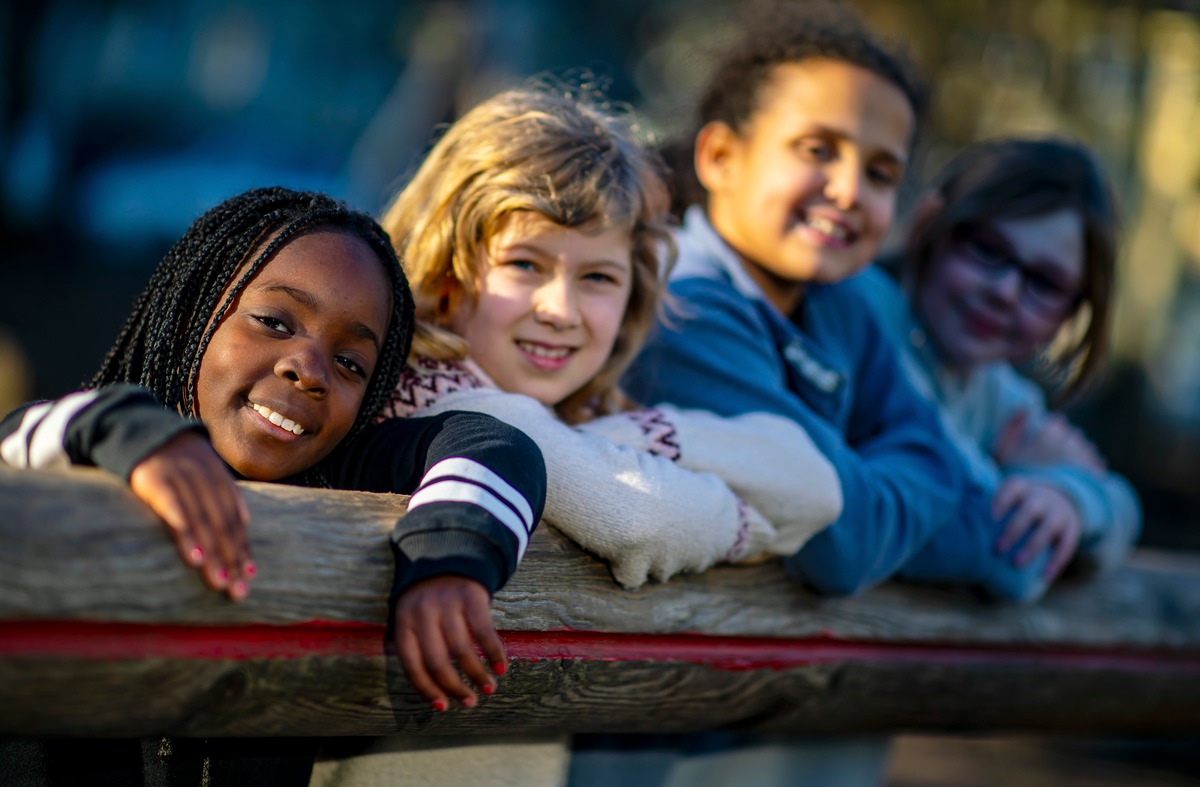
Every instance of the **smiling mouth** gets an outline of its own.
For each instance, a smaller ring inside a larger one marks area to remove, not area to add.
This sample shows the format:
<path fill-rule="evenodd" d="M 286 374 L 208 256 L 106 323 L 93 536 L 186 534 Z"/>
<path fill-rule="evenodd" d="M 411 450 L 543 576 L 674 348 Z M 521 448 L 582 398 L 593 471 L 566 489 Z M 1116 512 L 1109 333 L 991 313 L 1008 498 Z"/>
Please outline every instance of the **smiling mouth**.
<path fill-rule="evenodd" d="M 262 417 L 274 425 L 292 433 L 298 436 L 305 433 L 305 428 L 291 419 L 262 405 L 251 402 L 252 409 Z"/>
<path fill-rule="evenodd" d="M 522 341 L 516 341 L 518 348 L 527 353 L 536 357 L 552 361 L 560 361 L 565 359 L 575 350 L 567 347 L 554 347 Z"/>
<path fill-rule="evenodd" d="M 844 225 L 830 218 L 824 216 L 804 215 L 798 220 L 799 224 L 838 244 L 850 244 L 856 240 L 857 234 Z"/>

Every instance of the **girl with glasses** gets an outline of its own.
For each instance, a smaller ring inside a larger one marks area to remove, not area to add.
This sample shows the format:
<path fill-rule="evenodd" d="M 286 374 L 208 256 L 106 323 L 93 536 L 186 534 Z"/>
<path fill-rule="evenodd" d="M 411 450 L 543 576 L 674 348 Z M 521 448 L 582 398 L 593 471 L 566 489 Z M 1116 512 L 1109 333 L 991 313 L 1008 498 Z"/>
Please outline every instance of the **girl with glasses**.
<path fill-rule="evenodd" d="M 1077 143 L 1056 139 L 1001 139 L 971 145 L 952 160 L 920 202 L 905 251 L 883 265 L 895 271 L 900 287 L 878 268 L 868 273 L 874 305 L 903 348 L 909 375 L 941 408 L 949 429 L 979 481 L 994 489 L 993 513 L 1008 520 L 995 548 L 1022 567 L 1048 551 L 1043 578 L 1051 581 L 1074 558 L 1095 569 L 1119 563 L 1140 531 L 1140 505 L 1128 482 L 1110 471 L 1091 441 L 1046 404 L 1057 406 L 1076 400 L 1095 384 L 1107 354 L 1114 293 L 1117 221 L 1115 200 L 1105 174 L 1090 151 Z"/>

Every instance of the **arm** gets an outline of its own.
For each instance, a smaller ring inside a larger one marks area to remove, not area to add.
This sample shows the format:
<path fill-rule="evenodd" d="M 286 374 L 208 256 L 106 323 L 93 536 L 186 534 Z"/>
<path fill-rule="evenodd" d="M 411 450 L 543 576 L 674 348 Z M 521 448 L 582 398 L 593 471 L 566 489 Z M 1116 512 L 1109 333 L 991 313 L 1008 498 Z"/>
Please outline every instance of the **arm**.
<path fill-rule="evenodd" d="M 58 468 L 73 465 L 96 465 L 124 479 L 138 498 L 168 525 L 184 562 L 199 569 L 210 588 L 227 590 L 234 599 L 245 597 L 253 570 L 245 530 L 250 515 L 227 467 L 214 451 L 201 425 L 164 409 L 146 389 L 131 385 L 116 385 L 74 393 L 60 400 L 25 405 L 0 423 L 0 456 L 8 465 L 38 469 Z"/>
<path fill-rule="evenodd" d="M 666 457 L 614 444 L 608 437 L 572 429 L 532 398 L 491 388 L 478 388 L 453 392 L 421 412 L 432 413 L 453 409 L 488 413 L 521 429 L 535 441 L 544 454 L 549 474 L 545 517 L 578 544 L 610 562 L 616 580 L 626 588 L 636 588 L 651 577 L 663 581 L 681 571 L 701 571 L 720 561 L 761 552 L 774 537 L 774 530 L 760 515 L 745 506 L 716 476 L 684 470 Z"/>
<path fill-rule="evenodd" d="M 682 407 L 697 407 L 730 415 L 754 411 L 774 412 L 799 423 L 834 467 L 842 487 L 844 507 L 840 518 L 815 536 L 787 562 L 790 571 L 825 593 L 852 594 L 888 578 L 922 546 L 931 534 L 953 519 L 961 495 L 962 471 L 942 437 L 933 406 L 913 391 L 899 373 L 895 351 L 875 328 L 859 345 L 850 380 L 851 411 L 845 427 L 835 423 L 837 413 L 821 413 L 789 388 L 786 367 L 767 324 L 754 305 L 718 281 L 688 279 L 673 283 L 672 290 L 690 317 L 676 318 L 678 326 L 661 327 L 637 362 L 630 390 L 645 401 L 669 401 Z M 865 308 L 846 319 L 864 319 Z"/>
<path fill-rule="evenodd" d="M 347 446 L 331 463 L 335 486 L 371 491 L 411 494 L 406 515 L 398 523 L 391 540 L 396 566 L 390 619 L 397 650 L 411 684 L 440 711 L 449 709 L 448 693 L 473 708 L 478 698 L 458 674 L 460 668 L 485 695 L 495 691 L 495 680 L 476 655 L 481 650 L 496 676 L 505 672 L 506 656 L 489 614 L 490 596 L 512 575 L 543 512 L 545 497 L 545 466 L 539 450 L 522 431 L 478 413 L 450 412 L 435 417 L 391 419 L 376 425 Z"/>
<path fill-rule="evenodd" d="M 997 454 L 997 463 L 1007 483 L 1014 479 L 1049 486 L 1065 496 L 1076 509 L 1081 527 L 1076 558 L 1086 570 L 1107 570 L 1120 563 L 1136 541 L 1141 529 L 1141 507 L 1136 493 L 1123 477 L 1105 469 L 1102 458 L 1083 434 L 1060 415 L 1047 411 L 1044 396 L 1040 388 L 1007 365 L 990 370 L 986 383 L 992 400 L 1000 403 L 988 430 L 996 443 L 1008 443 L 1007 449 Z M 1010 424 L 1024 423 L 1024 435 L 1019 439 L 1012 438 Z"/>
<path fill-rule="evenodd" d="M 806 433 L 795 421 L 768 413 L 750 413 L 726 418 L 704 410 L 682 410 L 663 403 L 654 408 L 602 417 L 576 427 L 582 431 L 607 437 L 610 441 L 671 459 L 683 468 L 716 475 L 775 526 L 777 535 L 766 551 L 787 556 L 798 550 L 809 538 L 838 517 L 842 508 L 841 487 L 833 468 Z"/>

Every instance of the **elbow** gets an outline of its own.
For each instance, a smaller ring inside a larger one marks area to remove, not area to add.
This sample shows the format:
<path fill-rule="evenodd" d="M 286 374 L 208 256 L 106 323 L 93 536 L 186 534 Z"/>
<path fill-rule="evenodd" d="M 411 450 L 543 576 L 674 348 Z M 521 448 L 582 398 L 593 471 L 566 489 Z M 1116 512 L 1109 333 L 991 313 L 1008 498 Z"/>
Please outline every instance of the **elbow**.
<path fill-rule="evenodd" d="M 870 576 L 865 566 L 857 564 L 847 556 L 839 559 L 823 551 L 806 548 L 784 560 L 785 569 L 792 578 L 805 584 L 822 596 L 837 597 L 853 597 L 861 594 L 876 584 L 877 580 Z"/>

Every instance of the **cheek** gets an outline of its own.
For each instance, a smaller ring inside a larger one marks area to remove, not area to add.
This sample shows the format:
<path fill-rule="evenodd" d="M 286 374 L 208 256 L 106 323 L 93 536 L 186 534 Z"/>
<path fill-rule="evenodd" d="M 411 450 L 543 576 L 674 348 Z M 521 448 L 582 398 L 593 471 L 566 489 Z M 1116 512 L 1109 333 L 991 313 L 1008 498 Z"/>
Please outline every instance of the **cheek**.
<path fill-rule="evenodd" d="M 611 352 L 621 329 L 627 307 L 629 294 L 602 298 L 598 298 L 589 304 L 588 322 L 590 326 L 592 335 L 596 342 L 598 347 L 603 349 L 605 356 L 605 361 Z"/>

